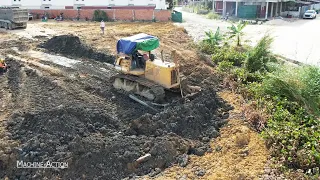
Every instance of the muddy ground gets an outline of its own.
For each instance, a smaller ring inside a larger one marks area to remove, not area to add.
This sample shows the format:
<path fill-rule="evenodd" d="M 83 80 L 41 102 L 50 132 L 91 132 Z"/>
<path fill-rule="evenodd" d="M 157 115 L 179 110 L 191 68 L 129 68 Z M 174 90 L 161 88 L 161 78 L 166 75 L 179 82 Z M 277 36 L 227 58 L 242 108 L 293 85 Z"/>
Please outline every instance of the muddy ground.
<path fill-rule="evenodd" d="M 220 80 L 206 63 L 199 58 L 191 40 L 184 30 L 169 23 L 120 23 L 108 24 L 105 38 L 99 34 L 99 28 L 93 30 L 87 23 L 64 22 L 57 25 L 53 23 L 41 24 L 32 24 L 32 28 L 38 26 L 51 34 L 46 37 L 34 34 L 31 39 L 28 32 L 8 33 L 0 33 L 1 39 L 0 54 L 4 54 L 8 63 L 11 67 L 8 72 L 0 77 L 0 139 L 0 178 L 19 179 L 52 179 L 56 178 L 67 179 L 131 179 L 145 176 L 158 178 L 163 175 L 164 179 L 179 179 L 181 176 L 167 176 L 168 172 L 177 171 L 176 167 L 188 169 L 194 167 L 194 159 L 201 158 L 204 154 L 206 167 L 212 160 L 225 162 L 224 160 L 207 158 L 213 156 L 218 156 L 212 143 L 220 134 L 220 130 L 230 119 L 229 115 L 233 107 L 224 101 L 215 91 L 221 90 Z M 167 108 L 159 108 L 157 113 L 133 101 L 127 95 L 113 90 L 110 78 L 117 73 L 110 64 L 114 59 L 117 38 L 132 35 L 143 32 L 158 36 L 161 42 L 158 53 L 164 48 L 166 60 L 170 60 L 170 50 L 177 50 L 180 63 L 180 70 L 190 85 L 202 86 L 202 91 L 195 96 L 183 98 L 178 94 L 167 93 L 166 103 L 171 103 Z M 16 169 L 16 160 L 36 162 L 57 161 L 68 162 L 68 169 Z M 250 163 L 257 168 L 255 172 L 243 177 L 254 177 L 261 173 L 266 158 L 243 158 L 243 164 Z M 192 179 L 202 178 L 206 173 L 199 170 L 192 172 Z M 231 173 L 236 175 L 223 177 L 238 177 L 239 172 L 231 170 L 219 173 Z M 135 160 L 147 154 L 144 162 L 139 163 Z M 260 153 L 258 157 L 265 157 L 267 153 Z M 231 159 L 228 164 L 237 163 Z M 62 34 L 54 38 L 52 34 Z M 230 159 L 230 155 L 221 157 Z M 254 143 L 262 141 L 258 138 Z M 266 148 L 261 144 L 261 149 Z"/>

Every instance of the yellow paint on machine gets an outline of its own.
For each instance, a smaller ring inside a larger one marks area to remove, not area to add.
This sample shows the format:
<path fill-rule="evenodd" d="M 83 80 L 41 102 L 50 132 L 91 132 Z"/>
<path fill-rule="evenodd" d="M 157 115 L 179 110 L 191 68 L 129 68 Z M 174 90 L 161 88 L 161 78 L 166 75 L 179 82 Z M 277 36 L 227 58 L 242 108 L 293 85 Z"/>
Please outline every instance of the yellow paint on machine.
<path fill-rule="evenodd" d="M 116 66 L 118 66 L 123 73 L 128 74 L 139 76 L 142 76 L 149 80 L 154 82 L 162 86 L 167 89 L 176 88 L 178 88 L 180 83 L 180 79 L 179 79 L 175 64 L 170 62 L 164 62 L 158 59 L 153 60 L 152 62 L 150 59 L 146 61 L 146 64 L 145 69 L 131 69 L 131 62 L 132 64 L 131 56 L 128 60 L 124 57 L 119 57 L 116 62 Z"/>

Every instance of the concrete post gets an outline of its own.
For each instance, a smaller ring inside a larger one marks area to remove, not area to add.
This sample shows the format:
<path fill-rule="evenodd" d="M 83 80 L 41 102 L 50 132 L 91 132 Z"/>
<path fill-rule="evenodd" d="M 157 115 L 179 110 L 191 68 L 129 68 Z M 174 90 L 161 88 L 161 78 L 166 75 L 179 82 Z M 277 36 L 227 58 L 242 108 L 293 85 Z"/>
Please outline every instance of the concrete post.
<path fill-rule="evenodd" d="M 280 8 L 279 12 L 280 10 L 280 14 L 281 16 L 282 8 L 282 2 L 280 2 Z"/>
<path fill-rule="evenodd" d="M 226 15 L 226 1 L 223 1 L 223 17 L 227 16 Z"/>
<path fill-rule="evenodd" d="M 278 9 L 279 9 L 278 5 L 279 3 L 277 1 L 276 6 L 276 11 L 275 16 L 278 16 Z"/>
<path fill-rule="evenodd" d="M 266 8 L 265 19 L 269 18 L 268 17 L 268 6 L 269 2 L 266 2 Z"/>
<path fill-rule="evenodd" d="M 213 13 L 217 12 L 215 10 L 215 0 L 212 0 L 212 5 Z"/>
<path fill-rule="evenodd" d="M 194 13 L 195 5 L 194 7 L 195 3 L 194 5 L 194 0 L 193 0 L 192 5 L 193 9 L 193 13 Z"/>
<path fill-rule="evenodd" d="M 235 9 L 236 7 L 235 12 L 235 16 L 238 17 L 238 0 L 236 0 L 236 5 Z"/>
<path fill-rule="evenodd" d="M 273 15 L 273 8 L 274 4 L 275 3 L 271 2 L 271 12 L 270 16 L 272 19 Z"/>

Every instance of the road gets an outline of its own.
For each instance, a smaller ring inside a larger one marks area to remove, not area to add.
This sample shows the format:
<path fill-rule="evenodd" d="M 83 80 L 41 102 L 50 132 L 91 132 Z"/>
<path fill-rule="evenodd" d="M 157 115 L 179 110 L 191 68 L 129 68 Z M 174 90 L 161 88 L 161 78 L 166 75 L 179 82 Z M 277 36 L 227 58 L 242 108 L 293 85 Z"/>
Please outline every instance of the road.
<path fill-rule="evenodd" d="M 272 52 L 286 58 L 313 65 L 320 65 L 320 35 L 319 31 L 320 27 L 320 17 L 314 20 L 294 19 L 277 19 L 269 21 L 262 25 L 249 25 L 244 29 L 245 35 L 244 40 L 248 42 L 251 45 L 255 45 L 259 39 L 268 33 L 274 38 L 272 45 Z M 215 31 L 218 26 L 223 33 L 228 31 L 227 27 L 231 25 L 229 22 L 218 20 L 213 20 L 207 19 L 203 16 L 187 12 L 183 12 L 183 16 L 184 22 L 177 25 L 183 26 L 196 42 L 205 37 L 205 31 L 211 30 Z M 181 11 L 181 7 L 175 10 Z"/>

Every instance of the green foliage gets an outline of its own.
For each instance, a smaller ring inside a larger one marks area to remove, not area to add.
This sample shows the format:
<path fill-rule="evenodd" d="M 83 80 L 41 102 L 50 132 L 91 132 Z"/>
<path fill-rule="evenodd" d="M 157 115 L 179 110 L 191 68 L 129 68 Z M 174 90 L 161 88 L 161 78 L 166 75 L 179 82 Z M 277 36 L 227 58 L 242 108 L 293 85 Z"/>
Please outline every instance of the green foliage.
<path fill-rule="evenodd" d="M 292 67 L 278 66 L 274 72 L 270 73 L 263 79 L 262 83 L 253 83 L 248 85 L 249 91 L 259 103 L 261 107 L 265 108 L 270 115 L 271 115 L 266 128 L 262 134 L 275 157 L 279 160 L 283 161 L 287 168 L 302 169 L 312 175 L 319 174 L 320 160 L 320 123 L 319 119 L 320 97 L 320 69 L 314 66 Z"/>
<path fill-rule="evenodd" d="M 245 84 L 256 82 L 262 82 L 262 81 L 264 77 L 264 75 L 258 72 L 250 73 L 245 69 L 241 67 L 242 68 L 235 68 L 233 72 L 233 73 L 236 77 L 238 82 L 242 82 L 240 83 Z"/>
<path fill-rule="evenodd" d="M 220 32 L 220 28 L 218 27 L 216 31 L 217 32 L 214 32 L 211 30 L 207 32 L 205 32 L 206 36 L 206 38 L 202 41 L 199 44 L 199 50 L 204 53 L 209 54 L 214 54 L 215 50 L 216 50 L 216 46 L 222 41 L 224 37 Z"/>
<path fill-rule="evenodd" d="M 206 54 L 214 54 L 216 50 L 216 45 L 208 43 L 204 41 L 201 41 L 198 45 L 198 49 L 202 52 Z"/>
<path fill-rule="evenodd" d="M 263 82 L 262 86 L 265 93 L 274 96 L 278 96 L 286 98 L 292 102 L 296 102 L 310 112 L 315 114 L 319 114 L 320 102 L 320 70 L 318 67 L 310 66 L 306 66 L 304 67 L 288 68 L 283 68 L 273 73 L 268 75 Z"/>
<path fill-rule="evenodd" d="M 269 35 L 267 35 L 263 37 L 258 43 L 249 53 L 247 58 L 245 62 L 245 67 L 249 72 L 264 71 L 268 69 L 267 63 L 275 60 L 270 51 L 270 47 L 273 40 Z"/>
<path fill-rule="evenodd" d="M 270 146 L 272 151 L 273 155 L 283 160 L 285 165 L 290 168 L 301 169 L 308 171 L 313 171 L 315 170 L 319 172 L 319 169 L 315 169 L 320 166 L 320 148 L 319 144 L 320 134 L 320 121 L 314 116 L 309 114 L 305 109 L 300 107 L 297 103 L 293 103 L 284 98 L 280 98 L 276 96 L 272 98 L 273 104 L 272 109 L 269 110 L 272 115 L 268 122 L 268 126 L 262 134 L 264 138 L 266 138 L 268 146 Z"/>
<path fill-rule="evenodd" d="M 208 19 L 219 19 L 222 17 L 220 15 L 212 12 L 210 12 L 207 16 Z"/>
<path fill-rule="evenodd" d="M 237 38 L 236 39 L 237 46 L 241 46 L 241 39 L 244 33 L 243 34 L 243 29 L 246 27 L 247 23 L 245 22 L 241 23 L 239 23 L 236 27 L 233 23 L 232 26 L 231 26 L 227 28 L 231 31 L 227 32 L 229 33 L 229 39 Z"/>
<path fill-rule="evenodd" d="M 232 47 L 221 47 L 223 48 L 219 48 L 212 56 L 212 59 L 215 64 L 219 64 L 218 63 L 223 61 L 232 62 L 234 66 L 241 66 L 243 63 L 246 57 L 246 53 L 245 52 L 241 52 Z"/>
<path fill-rule="evenodd" d="M 108 21 L 108 17 L 105 11 L 99 10 L 95 10 L 94 12 L 93 19 L 94 21 L 98 21 L 99 22 L 103 20 L 104 21 Z"/>
<path fill-rule="evenodd" d="M 206 37 L 203 41 L 212 45 L 218 45 L 221 41 L 222 39 L 223 41 L 223 36 L 220 32 L 220 27 L 218 27 L 215 33 L 211 30 L 207 32 L 205 32 L 206 36 Z"/>
<path fill-rule="evenodd" d="M 231 72 L 230 71 L 233 67 L 233 62 L 226 61 L 222 61 L 218 63 L 218 65 L 217 69 L 219 72 L 223 72 L 223 73 L 227 72 Z"/>

